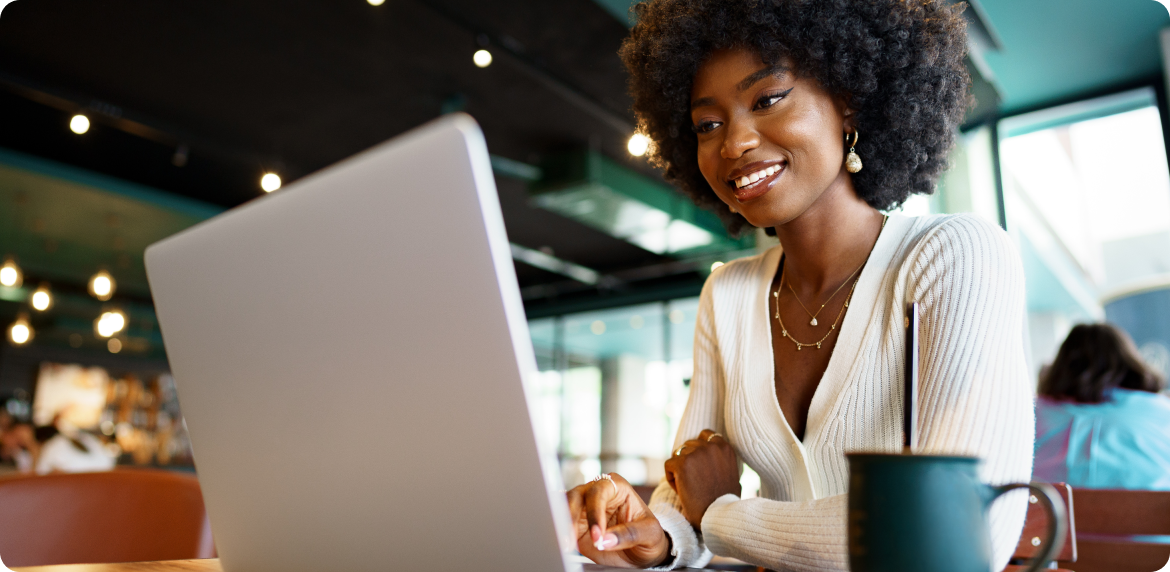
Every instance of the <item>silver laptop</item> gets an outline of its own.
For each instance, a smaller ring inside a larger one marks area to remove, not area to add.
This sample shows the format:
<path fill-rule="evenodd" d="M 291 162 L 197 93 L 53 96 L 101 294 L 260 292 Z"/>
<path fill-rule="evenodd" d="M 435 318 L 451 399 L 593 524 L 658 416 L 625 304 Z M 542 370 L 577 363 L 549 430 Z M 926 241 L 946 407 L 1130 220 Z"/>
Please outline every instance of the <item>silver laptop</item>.
<path fill-rule="evenodd" d="M 222 565 L 226 572 L 348 572 L 402 570 L 565 571 L 581 569 L 571 555 L 575 546 L 554 453 L 538 446 L 524 384 L 536 367 L 484 139 L 476 123 L 466 115 L 450 115 L 151 246 L 146 252 L 146 265 L 168 355 L 192 441 L 198 473 Z"/>

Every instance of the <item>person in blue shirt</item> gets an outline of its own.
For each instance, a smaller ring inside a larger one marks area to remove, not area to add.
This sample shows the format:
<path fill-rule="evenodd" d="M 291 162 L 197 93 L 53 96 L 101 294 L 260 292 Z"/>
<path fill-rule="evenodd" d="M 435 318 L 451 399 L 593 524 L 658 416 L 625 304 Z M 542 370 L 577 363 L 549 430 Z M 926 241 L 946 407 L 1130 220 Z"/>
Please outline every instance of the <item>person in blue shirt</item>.
<path fill-rule="evenodd" d="M 1107 323 L 1075 326 L 1062 345 L 1053 363 L 1041 373 L 1036 406 L 1036 427 L 1034 479 L 1047 482 L 1065 482 L 1076 488 L 1170 490 L 1170 398 L 1159 393 L 1166 381 L 1141 360 L 1131 339 L 1124 332 Z"/>

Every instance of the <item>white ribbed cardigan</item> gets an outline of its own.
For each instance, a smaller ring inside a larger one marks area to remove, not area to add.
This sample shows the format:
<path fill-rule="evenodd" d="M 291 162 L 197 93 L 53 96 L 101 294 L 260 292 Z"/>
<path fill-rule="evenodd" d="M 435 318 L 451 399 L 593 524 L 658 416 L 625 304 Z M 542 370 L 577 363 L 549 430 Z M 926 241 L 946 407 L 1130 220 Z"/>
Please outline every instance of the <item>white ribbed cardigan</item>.
<path fill-rule="evenodd" d="M 855 451 L 899 452 L 902 447 L 902 388 L 905 304 L 913 299 L 921 304 L 918 452 L 981 456 L 980 477 L 988 483 L 1028 482 L 1031 471 L 1034 426 L 1033 391 L 1024 356 L 1025 297 L 1022 265 L 1014 247 L 1004 231 L 970 215 L 911 217 L 893 215 L 884 227 L 862 272 L 831 358 L 811 403 L 804 442 L 797 439 L 785 419 L 776 399 L 768 295 L 781 255 L 781 247 L 725 265 L 711 274 L 701 294 L 694 344 L 694 377 L 674 447 L 710 428 L 726 436 L 742 460 L 761 476 L 761 497 L 746 500 L 727 494 L 712 503 L 702 520 L 702 534 L 697 534 L 682 516 L 676 493 L 664 482 L 655 490 L 650 506 L 674 544 L 668 568 L 705 565 L 713 553 L 780 570 L 848 570 L 846 527 L 848 468 L 844 453 Z M 995 502 L 989 514 L 996 572 L 1006 565 L 1022 531 L 1027 493 L 1018 490 Z"/>

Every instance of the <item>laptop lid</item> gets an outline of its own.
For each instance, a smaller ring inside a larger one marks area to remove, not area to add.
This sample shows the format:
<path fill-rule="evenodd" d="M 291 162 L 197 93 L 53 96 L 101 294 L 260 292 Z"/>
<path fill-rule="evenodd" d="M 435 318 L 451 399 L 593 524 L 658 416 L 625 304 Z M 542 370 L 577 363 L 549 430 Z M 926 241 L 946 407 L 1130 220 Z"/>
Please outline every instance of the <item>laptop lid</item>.
<path fill-rule="evenodd" d="M 554 452 L 539 450 L 523 381 L 537 370 L 482 131 L 468 115 L 454 114 L 435 121 L 149 247 L 146 265 L 168 357 L 174 374 L 219 555 L 226 572 L 477 570 L 569 571 L 581 568 L 565 555 L 575 547 Z"/>

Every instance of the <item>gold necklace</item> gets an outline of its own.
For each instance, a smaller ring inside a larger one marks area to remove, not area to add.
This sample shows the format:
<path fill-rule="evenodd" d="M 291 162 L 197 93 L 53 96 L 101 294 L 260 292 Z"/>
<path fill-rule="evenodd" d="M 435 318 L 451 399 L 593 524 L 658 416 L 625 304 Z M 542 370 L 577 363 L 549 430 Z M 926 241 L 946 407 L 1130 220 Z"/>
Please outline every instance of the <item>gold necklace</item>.
<path fill-rule="evenodd" d="M 810 343 L 806 343 L 800 342 L 790 335 L 785 326 L 780 315 L 778 298 L 780 290 L 780 287 L 773 293 L 776 304 L 775 316 L 782 330 L 782 336 L 786 337 L 796 344 L 798 351 L 807 346 L 814 346 L 820 350 L 822 344 L 836 329 L 845 311 L 848 307 L 850 302 L 859 278 L 854 281 L 849 293 L 843 305 L 830 329 L 820 340 Z M 781 282 L 783 283 L 784 270 L 782 270 Z"/>
<path fill-rule="evenodd" d="M 817 317 L 825 307 L 842 289 L 861 269 L 864 265 L 864 263 L 856 269 L 847 278 L 821 306 L 815 314 L 809 311 L 807 307 L 802 302 L 790 283 L 786 283 L 789 289 L 793 294 L 798 303 L 806 312 L 811 317 L 810 326 L 814 327 L 818 325 Z M 784 285 L 783 276 L 784 274 L 782 270 L 781 289 Z"/>
<path fill-rule="evenodd" d="M 789 334 L 780 316 L 778 296 L 785 282 L 786 269 L 782 268 L 780 285 L 773 294 L 776 305 L 775 316 L 782 330 L 782 336 L 786 337 L 797 345 L 798 352 L 805 346 L 815 346 L 820 350 L 822 344 L 836 329 L 845 311 L 848 307 L 860 277 L 855 279 L 845 300 L 843 305 L 829 331 L 817 342 L 809 343 L 801 343 Z M 848 282 L 848 278 L 842 284 L 817 312 L 818 315 L 826 304 L 840 291 L 844 284 Z M 878 237 L 888 221 L 889 216 L 884 215 Z M 789 288 L 793 293 L 794 297 L 802 307 L 808 313 L 790 284 Z M 855 276 L 868 261 L 868 254 L 866 259 L 850 277 Z M 815 316 L 810 313 L 813 319 L 810 325 L 817 326 Z"/>

